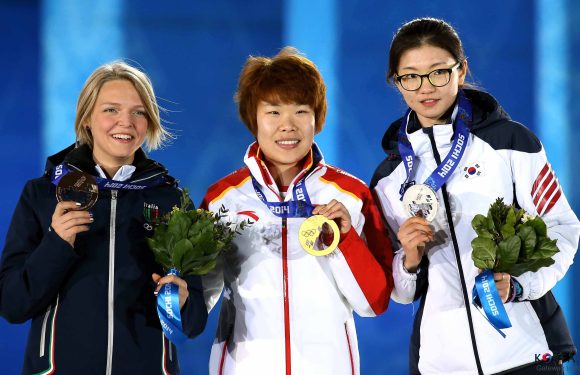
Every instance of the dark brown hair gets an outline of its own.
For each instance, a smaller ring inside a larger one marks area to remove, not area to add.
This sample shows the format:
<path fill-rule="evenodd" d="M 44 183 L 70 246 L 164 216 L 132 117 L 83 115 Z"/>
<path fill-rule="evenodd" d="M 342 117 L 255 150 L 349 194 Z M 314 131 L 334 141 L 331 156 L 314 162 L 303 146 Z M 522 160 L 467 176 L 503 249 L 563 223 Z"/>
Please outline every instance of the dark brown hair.
<path fill-rule="evenodd" d="M 313 109 L 315 118 L 315 133 L 320 132 L 324 124 L 327 108 L 325 84 L 319 71 L 314 63 L 305 57 L 296 49 L 292 47 L 285 47 L 274 58 L 250 56 L 241 71 L 237 91 L 235 95 L 235 100 L 238 104 L 240 118 L 255 137 L 257 133 L 257 106 L 260 101 L 267 101 L 271 103 L 294 103 L 302 105 L 308 105 Z"/>
<path fill-rule="evenodd" d="M 438 47 L 447 51 L 454 57 L 457 62 L 463 62 L 466 58 L 461 40 L 453 27 L 448 23 L 440 19 L 432 18 L 418 18 L 406 23 L 398 29 L 393 38 L 389 53 L 389 64 L 387 74 L 387 80 L 392 81 L 397 74 L 397 70 L 401 56 L 408 50 L 426 45 Z"/>

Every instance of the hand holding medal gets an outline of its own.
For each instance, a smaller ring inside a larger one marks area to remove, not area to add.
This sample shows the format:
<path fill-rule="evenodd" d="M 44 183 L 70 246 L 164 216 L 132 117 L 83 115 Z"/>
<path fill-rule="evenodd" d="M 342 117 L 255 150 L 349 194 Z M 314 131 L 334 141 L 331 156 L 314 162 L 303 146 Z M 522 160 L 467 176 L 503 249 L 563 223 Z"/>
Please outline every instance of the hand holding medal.
<path fill-rule="evenodd" d="M 98 196 L 98 188 L 94 177 L 88 174 L 79 171 L 75 171 L 66 174 L 59 180 L 56 191 L 56 195 L 58 202 L 52 217 L 51 227 L 60 237 L 74 247 L 74 242 L 78 233 L 90 230 L 88 226 L 93 220 L 92 215 L 87 210 L 93 206 L 97 200 Z"/>
<path fill-rule="evenodd" d="M 416 272 L 418 266 L 424 254 L 426 243 L 433 240 L 433 233 L 429 223 L 435 216 L 438 205 L 435 195 L 429 187 L 425 185 L 414 185 L 405 192 L 403 203 L 410 217 L 400 226 L 397 237 L 401 244 L 405 253 L 404 263 L 404 267 L 407 271 L 412 273 Z"/>
<path fill-rule="evenodd" d="M 63 176 L 58 183 L 56 191 L 57 200 L 60 202 L 67 201 L 73 201 L 81 204 L 73 210 L 88 210 L 95 204 L 98 198 L 98 188 L 95 177 L 86 173 L 78 171 L 73 171 Z"/>
<path fill-rule="evenodd" d="M 329 254 L 335 250 L 338 245 L 341 233 L 347 233 L 352 227 L 350 215 L 343 204 L 333 199 L 332 201 L 325 205 L 320 205 L 315 207 L 312 212 L 313 216 L 310 217 L 303 222 L 300 228 L 299 235 L 299 240 L 305 251 L 314 256 L 324 256 Z M 339 222 L 341 228 L 336 224 L 335 220 Z"/>
<path fill-rule="evenodd" d="M 431 222 L 435 218 L 439 204 L 435 193 L 432 188 L 425 184 L 417 184 L 409 187 L 405 192 L 403 196 L 403 204 L 406 211 L 410 217 L 422 217 Z"/>

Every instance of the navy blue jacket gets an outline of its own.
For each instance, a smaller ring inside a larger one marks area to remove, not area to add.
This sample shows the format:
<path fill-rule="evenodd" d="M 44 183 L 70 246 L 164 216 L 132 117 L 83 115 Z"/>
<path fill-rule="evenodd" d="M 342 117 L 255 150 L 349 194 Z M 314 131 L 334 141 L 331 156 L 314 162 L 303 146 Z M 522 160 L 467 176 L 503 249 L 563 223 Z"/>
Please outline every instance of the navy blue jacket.
<path fill-rule="evenodd" d="M 76 148 L 72 146 L 48 158 L 45 175 L 26 184 L 12 218 L 0 264 L 0 315 L 13 323 L 21 323 L 32 319 L 26 350 L 23 374 L 178 374 L 179 369 L 175 347 L 163 336 L 156 310 L 155 286 L 151 278 L 152 273 L 163 274 L 146 243 L 146 237 L 151 235 L 150 215 L 146 215 L 145 207 L 157 206 L 161 215 L 179 203 L 181 193 L 175 181 L 159 163 L 147 158 L 142 150 L 137 151 L 134 162 L 136 169 L 130 181 L 147 179 L 160 174 L 167 176 L 163 184 L 142 190 L 100 190 L 98 200 L 90 210 L 94 218 L 89 231 L 77 234 L 74 248 L 55 233 L 50 225 L 57 200 L 55 196 L 56 190 L 50 179 L 53 167 L 64 162 L 72 169 L 78 169 L 96 175 L 91 149 L 87 145 Z M 185 277 L 188 284 L 189 298 L 181 311 L 185 333 L 190 337 L 196 336 L 204 329 L 207 317 L 200 278 L 196 277 Z"/>

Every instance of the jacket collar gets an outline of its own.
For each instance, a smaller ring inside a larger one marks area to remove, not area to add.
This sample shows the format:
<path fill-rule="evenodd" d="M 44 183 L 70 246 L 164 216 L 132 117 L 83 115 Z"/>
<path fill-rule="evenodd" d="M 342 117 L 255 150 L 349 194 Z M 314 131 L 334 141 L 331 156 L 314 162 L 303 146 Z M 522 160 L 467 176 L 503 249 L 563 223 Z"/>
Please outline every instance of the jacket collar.
<path fill-rule="evenodd" d="M 510 116 L 505 111 L 493 96 L 485 92 L 473 89 L 463 89 L 466 96 L 472 104 L 473 118 L 472 126 L 470 130 L 475 133 L 479 130 L 499 121 L 506 121 L 510 120 Z M 400 118 L 391 124 L 385 133 L 382 139 L 382 147 L 389 159 L 400 159 L 400 154 L 398 148 L 398 131 L 400 127 L 402 119 Z M 409 132 L 418 129 L 416 124 L 409 124 Z"/>
<path fill-rule="evenodd" d="M 244 162 L 249 169 L 252 175 L 260 185 L 267 187 L 271 192 L 280 197 L 279 190 L 266 164 L 258 143 L 254 141 L 248 148 L 244 158 Z M 318 146 L 314 143 L 309 153 L 305 159 L 301 170 L 296 176 L 288 188 L 290 190 L 296 183 L 309 174 L 319 165 L 324 164 L 324 158 Z"/>
<path fill-rule="evenodd" d="M 45 175 L 51 175 L 53 169 L 58 165 L 64 163 L 74 168 L 93 175 L 97 175 L 95 168 L 96 165 L 93 159 L 91 147 L 87 144 L 77 145 L 79 144 L 73 144 L 55 154 L 48 157 L 45 168 Z M 150 174 L 168 173 L 167 169 L 161 164 L 147 157 L 146 153 L 140 148 L 136 151 L 133 163 L 132 164 L 137 168 L 133 174 L 132 179 L 138 177 L 143 178 Z M 170 177 L 171 183 L 175 180 Z"/>

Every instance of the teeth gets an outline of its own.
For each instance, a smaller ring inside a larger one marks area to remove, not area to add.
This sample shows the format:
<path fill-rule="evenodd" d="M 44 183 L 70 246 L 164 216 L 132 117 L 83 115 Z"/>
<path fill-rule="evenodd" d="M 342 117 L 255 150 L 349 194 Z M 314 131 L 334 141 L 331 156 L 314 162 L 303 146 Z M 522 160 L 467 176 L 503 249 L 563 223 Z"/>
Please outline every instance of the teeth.
<path fill-rule="evenodd" d="M 293 145 L 298 143 L 300 141 L 296 140 L 280 140 L 282 141 L 277 141 L 278 144 L 287 145 Z"/>
<path fill-rule="evenodd" d="M 132 139 L 132 136 L 124 134 L 115 134 L 114 133 L 113 138 L 125 140 L 128 140 Z"/>

